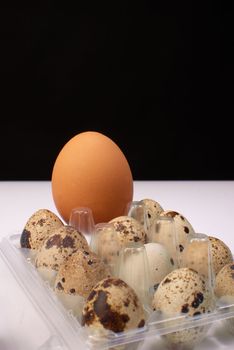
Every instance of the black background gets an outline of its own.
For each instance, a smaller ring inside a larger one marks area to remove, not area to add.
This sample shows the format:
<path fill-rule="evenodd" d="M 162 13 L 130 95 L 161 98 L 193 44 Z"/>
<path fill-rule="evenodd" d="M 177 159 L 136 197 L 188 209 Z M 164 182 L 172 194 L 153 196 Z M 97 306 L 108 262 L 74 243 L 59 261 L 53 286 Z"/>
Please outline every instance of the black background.
<path fill-rule="evenodd" d="M 135 180 L 234 180 L 233 163 L 233 129 L 231 125 L 233 114 L 233 7 L 222 8 L 209 1 L 197 9 L 191 1 L 171 4 L 167 1 L 143 1 L 133 4 L 127 1 L 109 2 L 97 2 L 95 6 L 87 2 L 61 3 L 47 0 L 31 4 L 1 5 L 1 124 L 0 147 L 0 180 L 50 180 L 54 161 L 59 151 L 70 138 L 81 131 L 92 130 L 100 131 L 113 139 L 124 152 L 129 162 Z"/>

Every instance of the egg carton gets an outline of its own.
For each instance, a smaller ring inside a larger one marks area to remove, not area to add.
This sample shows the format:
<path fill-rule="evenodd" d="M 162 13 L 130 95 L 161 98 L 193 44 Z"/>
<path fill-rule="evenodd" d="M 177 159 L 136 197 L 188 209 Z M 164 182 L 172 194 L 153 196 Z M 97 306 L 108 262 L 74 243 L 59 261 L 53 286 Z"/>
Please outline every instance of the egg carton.
<path fill-rule="evenodd" d="M 234 302 L 221 300 L 216 300 L 214 309 L 210 312 L 199 315 L 193 317 L 182 314 L 167 318 L 158 312 L 151 312 L 146 308 L 146 313 L 148 313 L 148 318 L 145 327 L 121 333 L 107 332 L 96 332 L 86 327 L 82 327 L 80 323 L 73 313 L 65 308 L 52 289 L 49 283 L 43 280 L 39 275 L 28 254 L 27 250 L 20 248 L 20 234 L 16 234 L 3 238 L 0 244 L 0 255 L 25 293 L 37 312 L 43 320 L 50 331 L 50 336 L 45 342 L 38 347 L 37 350 L 62 350 L 115 349 L 136 349 L 143 350 L 160 349 L 169 347 L 165 340 L 165 336 L 176 334 L 176 332 L 184 332 L 185 336 L 190 332 L 200 332 L 202 341 L 197 344 L 191 343 L 189 347 L 199 349 L 228 349 L 233 348 L 234 342 L 233 330 L 234 328 Z M 184 344 L 178 344 L 172 349 L 184 349 Z M 210 274 L 209 281 L 212 289 L 212 277 Z M 175 242 L 171 246 L 176 247 Z"/>

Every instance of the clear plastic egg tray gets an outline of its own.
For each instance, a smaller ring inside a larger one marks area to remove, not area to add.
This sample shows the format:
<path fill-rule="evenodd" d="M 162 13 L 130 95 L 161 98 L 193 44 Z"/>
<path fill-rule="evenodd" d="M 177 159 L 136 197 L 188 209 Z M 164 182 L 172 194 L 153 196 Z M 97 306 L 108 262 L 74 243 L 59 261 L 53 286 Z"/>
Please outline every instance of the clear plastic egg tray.
<path fill-rule="evenodd" d="M 187 348 L 200 349 L 231 349 L 234 345 L 234 302 L 230 301 L 223 301 L 214 299 L 214 307 L 212 312 L 206 313 L 192 317 L 181 314 L 168 318 L 163 317 L 161 313 L 150 311 L 146 306 L 146 312 L 148 316 L 144 327 L 120 333 L 116 333 L 108 331 L 102 333 L 94 331 L 86 327 L 82 327 L 78 320 L 71 311 L 66 309 L 56 295 L 48 282 L 42 279 L 28 255 L 28 252 L 20 247 L 20 234 L 16 234 L 3 238 L 0 244 L 0 256 L 7 265 L 15 278 L 50 331 L 50 337 L 36 350 L 68 350 L 101 349 L 132 349 L 147 350 L 168 348 L 175 349 L 183 349 Z M 187 331 L 198 327 L 203 330 L 203 335 L 198 343 L 188 345 L 178 344 L 171 346 L 164 341 L 164 336 L 176 332 Z M 210 273 L 208 282 L 213 289 L 212 272 Z M 204 237 L 198 235 L 198 239 L 204 239 Z M 172 247 L 176 244 L 172 242 Z"/>

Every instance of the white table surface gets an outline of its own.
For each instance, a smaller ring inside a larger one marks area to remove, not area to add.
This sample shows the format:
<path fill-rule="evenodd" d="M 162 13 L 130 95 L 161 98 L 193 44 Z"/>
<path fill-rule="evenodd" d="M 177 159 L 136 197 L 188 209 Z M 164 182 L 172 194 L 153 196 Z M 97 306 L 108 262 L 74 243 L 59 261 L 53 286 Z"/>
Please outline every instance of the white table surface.
<path fill-rule="evenodd" d="M 159 202 L 163 208 L 178 211 L 186 217 L 197 232 L 215 236 L 221 239 L 234 251 L 234 181 L 135 181 L 134 186 L 134 200 L 139 200 L 145 198 L 152 198 Z M 22 291 L 4 263 L 0 260 L 0 350 L 37 350 L 46 340 L 50 335 L 48 328 L 37 314 L 29 301 Z M 47 208 L 57 213 L 52 196 L 50 182 L 0 182 L 0 215 L 1 219 L 0 238 L 21 231 L 31 214 L 40 208 Z M 209 337 L 199 349 L 232 349 L 234 345 L 234 339 L 225 333 L 225 338 L 220 329 L 216 334 L 217 340 Z"/>

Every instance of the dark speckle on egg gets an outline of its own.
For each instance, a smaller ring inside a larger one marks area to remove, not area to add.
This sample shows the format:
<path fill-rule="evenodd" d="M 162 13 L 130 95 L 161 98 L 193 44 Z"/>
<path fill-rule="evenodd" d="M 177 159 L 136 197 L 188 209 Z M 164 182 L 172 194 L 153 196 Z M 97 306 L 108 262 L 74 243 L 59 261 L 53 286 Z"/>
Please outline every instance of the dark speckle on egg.
<path fill-rule="evenodd" d="M 92 290 L 87 299 L 89 301 L 90 301 L 96 296 L 97 292 L 94 290 Z"/>
<path fill-rule="evenodd" d="M 92 310 L 87 309 L 89 308 L 85 308 L 83 313 L 82 315 L 81 324 L 82 326 L 87 325 L 88 325 L 88 326 L 92 324 L 95 318 L 94 311 Z"/>
<path fill-rule="evenodd" d="M 24 229 L 21 235 L 20 240 L 20 244 L 22 248 L 31 248 L 30 241 L 30 235 L 31 235 L 30 231 L 29 231 L 25 229 Z"/>
<path fill-rule="evenodd" d="M 194 297 L 194 301 L 193 301 L 191 306 L 194 308 L 196 308 L 203 302 L 204 298 L 203 294 L 200 292 L 198 292 Z"/>
<path fill-rule="evenodd" d="M 188 304 L 184 304 L 181 309 L 181 312 L 184 313 L 188 313 L 189 309 L 189 305 Z"/>
<path fill-rule="evenodd" d="M 39 226 L 43 226 L 46 222 L 47 221 L 43 218 L 39 219 L 37 223 Z"/>
<path fill-rule="evenodd" d="M 138 328 L 144 327 L 145 323 L 145 320 L 142 319 L 139 323 L 138 326 Z"/>
<path fill-rule="evenodd" d="M 178 215 L 179 215 L 179 213 L 175 211 L 168 211 L 167 214 L 167 216 L 171 217 L 172 218 L 173 218 Z"/>
<path fill-rule="evenodd" d="M 129 316 L 126 314 L 121 314 L 115 311 L 113 311 L 107 301 L 107 294 L 103 291 L 100 290 L 94 303 L 94 311 L 98 317 L 100 321 L 100 322 L 104 327 L 117 333 L 121 332 L 125 329 L 125 325 L 129 320 Z"/>
<path fill-rule="evenodd" d="M 171 282 L 171 279 L 167 278 L 166 278 L 162 284 L 163 284 L 163 285 Z"/>
<path fill-rule="evenodd" d="M 53 247 L 53 246 L 60 247 L 62 242 L 61 236 L 58 234 L 56 234 L 52 236 L 47 240 L 46 245 L 46 249 L 49 249 Z"/>
<path fill-rule="evenodd" d="M 58 282 L 56 286 L 57 289 L 59 290 L 63 290 L 64 289 L 62 283 L 60 282 Z"/>
<path fill-rule="evenodd" d="M 179 250 L 181 253 L 184 249 L 184 246 L 181 244 L 179 244 Z"/>
<path fill-rule="evenodd" d="M 74 239 L 75 238 L 71 238 L 73 237 L 67 235 L 63 240 L 62 242 L 62 246 L 65 248 L 70 247 L 68 248 L 73 248 L 75 247 L 74 242 L 75 244 Z"/>
<path fill-rule="evenodd" d="M 145 326 L 145 314 L 141 303 L 133 289 L 130 287 L 121 279 L 111 277 L 113 278 L 106 278 L 97 283 L 87 298 L 82 313 L 82 321 L 84 325 L 92 327 L 103 328 L 110 330 L 116 333 L 122 332 L 126 330 Z"/>

